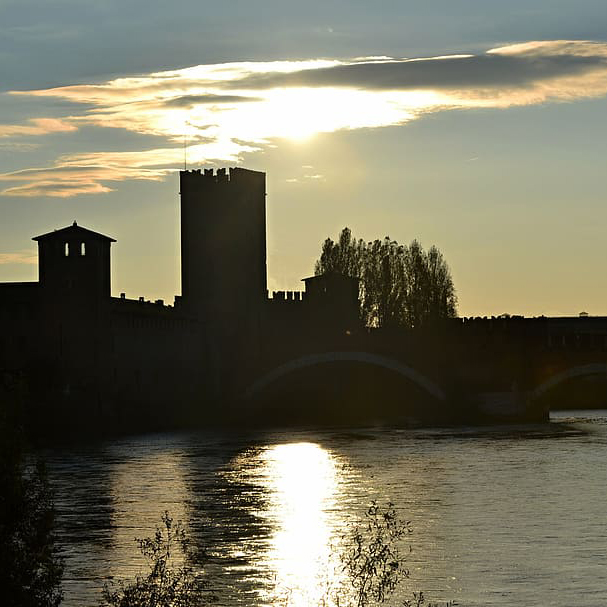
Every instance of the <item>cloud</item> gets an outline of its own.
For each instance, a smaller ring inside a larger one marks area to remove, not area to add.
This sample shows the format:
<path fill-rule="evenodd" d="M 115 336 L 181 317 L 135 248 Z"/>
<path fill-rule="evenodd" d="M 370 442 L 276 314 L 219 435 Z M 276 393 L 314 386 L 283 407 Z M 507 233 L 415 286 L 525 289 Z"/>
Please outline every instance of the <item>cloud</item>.
<path fill-rule="evenodd" d="M 68 132 L 72 132 L 78 130 L 76 126 L 65 120 L 53 118 L 33 118 L 28 120 L 29 124 L 23 125 L 0 124 L 0 137 L 19 136 L 29 136 L 46 135 L 51 133 Z"/>
<path fill-rule="evenodd" d="M 298 183 L 314 181 L 326 181 L 325 175 L 316 173 L 317 174 L 306 174 L 299 177 L 289 178 L 284 181 L 287 183 Z"/>
<path fill-rule="evenodd" d="M 0 151 L 21 152 L 27 152 L 38 148 L 42 145 L 38 143 L 27 143 L 8 141 L 4 142 L 0 141 Z"/>
<path fill-rule="evenodd" d="M 33 265 L 37 263 L 37 256 L 30 251 L 17 251 L 19 252 L 4 253 L 0 253 L 0 265 L 16 264 L 20 264 Z"/>
<path fill-rule="evenodd" d="M 103 152 L 67 155 L 60 157 L 54 166 L 41 168 L 32 168 L 0 174 L 0 182 L 11 182 L 17 184 L 0 190 L 0 195 L 22 197 L 46 196 L 66 198 L 86 194 L 97 194 L 110 192 L 114 189 L 106 184 L 128 180 L 137 180 L 160 181 L 183 164 L 184 156 L 184 148 L 159 148 L 136 152 Z M 197 163 L 223 160 L 220 155 L 225 155 L 230 143 L 225 145 L 212 143 L 193 145 L 186 151 L 192 163 Z M 242 144 L 235 144 L 230 160 L 236 162 L 239 153 L 247 147 Z"/>
<path fill-rule="evenodd" d="M 19 91 L 11 91 L 11 94 L 39 97 L 54 97 L 66 99 L 76 103 L 103 105 L 112 103 L 154 100 L 161 102 L 178 96 L 196 94 L 203 95 L 212 94 L 221 95 L 226 94 L 221 88 L 223 84 L 236 81 L 257 73 L 288 73 L 307 69 L 327 67 L 340 64 L 338 60 L 309 60 L 303 61 L 238 62 L 219 64 L 205 64 L 182 69 L 150 73 L 146 75 L 118 78 L 99 84 L 73 85 L 46 89 Z"/>
<path fill-rule="evenodd" d="M 302 165 L 301 168 L 302 169 L 301 174 L 297 177 L 293 177 L 285 179 L 285 182 L 291 184 L 295 184 L 315 182 L 326 182 L 326 177 L 322 174 L 314 171 L 313 165 Z"/>
<path fill-rule="evenodd" d="M 188 108 L 201 104 L 227 104 L 248 102 L 257 101 L 262 101 L 263 98 L 237 95 L 225 95 L 208 94 L 204 95 L 186 95 L 179 97 L 175 97 L 168 100 L 164 103 L 165 107 Z"/>
<path fill-rule="evenodd" d="M 104 183 L 128 179 L 159 180 L 163 179 L 167 171 L 144 168 L 115 165 L 108 163 L 103 165 L 87 164 L 76 165 L 75 158 L 68 157 L 59 160 L 56 166 L 45 168 L 34 168 L 0 174 L 0 181 L 11 182 L 19 184 L 3 189 L 0 194 L 6 196 L 30 197 L 39 196 L 48 196 L 65 198 L 83 194 L 97 194 L 113 191 Z"/>
<path fill-rule="evenodd" d="M 230 83 L 231 87 L 260 90 L 282 87 L 343 87 L 367 90 L 397 91 L 428 90 L 450 91 L 533 86 L 540 83 L 563 78 L 579 78 L 598 70 L 604 76 L 607 69 L 607 45 L 593 42 L 552 41 L 521 44 L 498 48 L 479 55 L 458 55 L 411 59 L 393 59 L 385 58 L 368 61 L 363 60 L 315 69 L 309 69 L 286 73 L 274 73 L 268 72 L 249 75 L 239 81 Z"/>
<path fill-rule="evenodd" d="M 51 180 L 47 181 L 39 180 L 28 183 L 20 186 L 16 186 L 4 189 L 1 193 L 4 196 L 27 197 L 33 197 L 44 196 L 65 198 L 79 195 L 90 194 L 97 194 L 111 192 L 113 189 L 93 181 L 95 176 L 91 175 L 90 179 L 82 183 L 76 182 L 71 183 L 59 182 Z"/>
<path fill-rule="evenodd" d="M 115 79 L 104 82 L 29 91 L 12 91 L 12 95 L 62 99 L 72 104 L 73 112 L 59 119 L 33 119 L 23 125 L 0 125 L 0 135 L 43 135 L 76 129 L 82 125 L 160 137 L 166 144 L 156 148 L 125 152 L 89 152 L 60 156 L 52 167 L 0 174 L 0 181 L 10 182 L 0 195 L 25 196 L 68 196 L 111 191 L 111 183 L 128 179 L 159 179 L 183 165 L 185 140 L 188 163 L 238 162 L 244 153 L 259 150 L 281 138 L 304 139 L 317 133 L 405 124 L 428 113 L 453 109 L 502 108 L 607 95 L 607 42 L 555 40 L 527 42 L 494 48 L 482 53 L 413 58 L 371 57 L 346 60 L 328 59 L 304 61 L 246 62 L 204 65 Z"/>

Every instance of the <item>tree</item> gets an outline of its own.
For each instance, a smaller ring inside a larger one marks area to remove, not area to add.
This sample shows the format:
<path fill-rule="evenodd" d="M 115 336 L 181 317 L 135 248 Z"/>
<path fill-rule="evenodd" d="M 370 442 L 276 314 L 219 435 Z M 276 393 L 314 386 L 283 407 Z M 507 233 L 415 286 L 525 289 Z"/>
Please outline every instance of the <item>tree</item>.
<path fill-rule="evenodd" d="M 354 239 L 348 227 L 341 231 L 337 243 L 329 238 L 323 243 L 320 256 L 315 265 L 315 275 L 335 272 L 358 278 L 360 282 L 361 319 L 369 327 L 419 327 L 438 320 L 456 316 L 457 299 L 449 267 L 440 251 L 434 245 L 426 252 L 417 240 L 413 240 L 409 246 L 401 245 L 388 237 L 368 243 Z"/>
<path fill-rule="evenodd" d="M 103 592 L 103 606 L 116 607 L 196 607 L 214 601 L 214 596 L 209 592 L 208 583 L 200 573 L 195 572 L 189 561 L 194 557 L 183 524 L 179 522 L 175 524 L 166 510 L 161 518 L 163 524 L 156 529 L 154 536 L 137 540 L 141 554 L 147 559 L 149 569 L 146 575 L 140 575 L 129 583 L 122 582 L 116 585 L 105 585 Z M 181 565 L 175 553 L 178 549 L 181 553 Z M 205 554 L 197 554 L 200 559 Z"/>
<path fill-rule="evenodd" d="M 323 244 L 320 259 L 316 262 L 315 269 L 315 274 L 318 275 L 324 273 L 338 272 L 346 275 L 359 277 L 363 269 L 366 245 L 362 239 L 357 241 L 352 238 L 350 229 L 346 227 L 341 231 L 337 244 L 328 237 Z"/>
<path fill-rule="evenodd" d="M 63 563 L 55 546 L 53 496 L 47 479 L 44 462 L 25 450 L 26 443 L 20 418 L 21 398 L 16 389 L 7 390 L 0 384 L 0 593 L 2 604 L 14 607 L 57 607 L 62 599 L 61 582 Z"/>

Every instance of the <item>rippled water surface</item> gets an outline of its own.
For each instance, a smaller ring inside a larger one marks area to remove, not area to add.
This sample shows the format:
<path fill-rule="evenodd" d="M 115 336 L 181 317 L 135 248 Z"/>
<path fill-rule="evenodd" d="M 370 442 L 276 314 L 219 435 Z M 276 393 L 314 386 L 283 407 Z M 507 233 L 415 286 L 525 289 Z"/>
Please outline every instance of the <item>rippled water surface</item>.
<path fill-rule="evenodd" d="M 197 433 L 137 436 L 46 453 L 57 500 L 59 533 L 66 559 L 65 606 L 98 605 L 105 580 L 134 576 L 143 567 L 133 538 L 151 535 L 165 510 L 186 523 L 195 543 L 209 550 L 207 573 L 222 605 L 313 605 L 344 581 L 340 560 L 344 538 L 371 500 L 394 502 L 401 519 L 411 521 L 412 533 L 403 545 L 411 575 L 400 587 L 401 597 L 421 589 L 431 600 L 456 600 L 460 606 L 577 606 L 600 607 L 607 605 L 607 411 L 554 414 L 550 425 L 509 428 L 416 430 L 294 431 L 249 435 Z"/>

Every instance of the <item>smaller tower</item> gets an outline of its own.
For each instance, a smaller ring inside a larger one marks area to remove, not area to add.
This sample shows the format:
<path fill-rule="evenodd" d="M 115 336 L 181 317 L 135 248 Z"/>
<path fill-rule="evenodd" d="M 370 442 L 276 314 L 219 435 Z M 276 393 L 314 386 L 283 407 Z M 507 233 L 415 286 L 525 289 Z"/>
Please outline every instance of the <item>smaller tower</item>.
<path fill-rule="evenodd" d="M 73 225 L 33 238 L 38 243 L 39 255 L 39 282 L 41 294 L 40 352 L 44 352 L 44 359 L 52 366 L 63 395 L 71 395 L 77 398 L 94 395 L 100 398 L 109 376 L 108 364 L 111 348 L 110 317 L 110 246 L 114 239 L 79 226 L 74 221 Z"/>
<path fill-rule="evenodd" d="M 76 221 L 70 226 L 32 238 L 38 242 L 39 258 L 39 284 L 47 296 L 58 296 L 65 300 L 70 299 L 110 300 L 110 244 L 116 240 L 77 225 Z"/>
<path fill-rule="evenodd" d="M 317 327 L 321 327 L 323 331 L 341 330 L 353 330 L 358 328 L 360 324 L 359 310 L 360 306 L 359 297 L 359 279 L 334 272 L 323 274 L 303 279 L 305 286 L 305 301 L 311 313 L 310 317 Z"/>

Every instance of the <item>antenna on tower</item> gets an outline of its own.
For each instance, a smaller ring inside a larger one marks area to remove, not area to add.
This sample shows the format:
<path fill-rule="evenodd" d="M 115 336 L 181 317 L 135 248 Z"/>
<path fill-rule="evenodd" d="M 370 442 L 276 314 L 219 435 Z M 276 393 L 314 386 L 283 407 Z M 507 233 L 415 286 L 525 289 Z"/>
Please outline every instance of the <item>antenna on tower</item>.
<path fill-rule="evenodd" d="M 185 121 L 184 126 L 184 171 L 188 170 L 187 169 L 187 121 Z"/>

